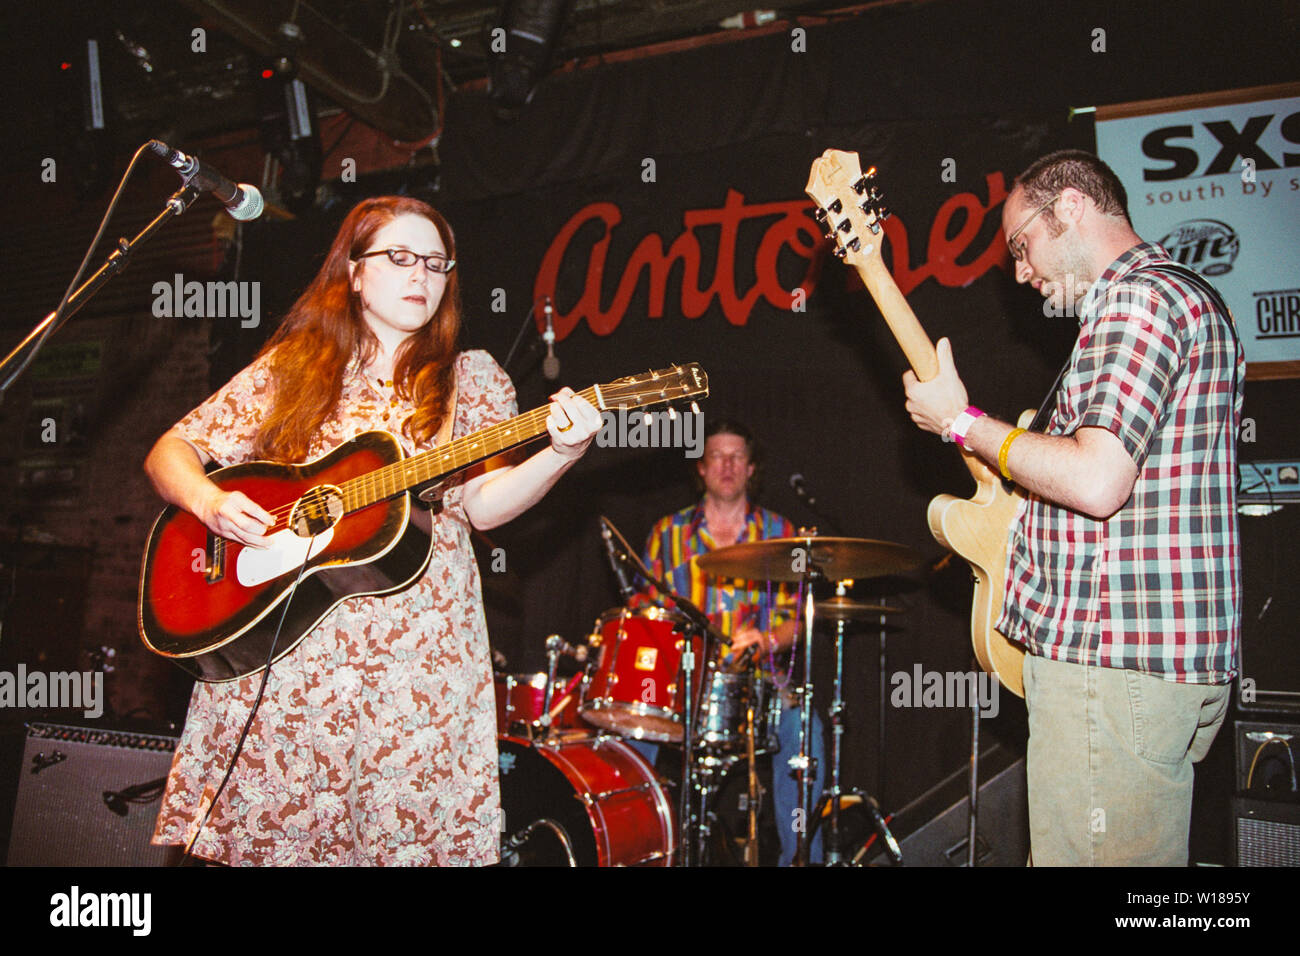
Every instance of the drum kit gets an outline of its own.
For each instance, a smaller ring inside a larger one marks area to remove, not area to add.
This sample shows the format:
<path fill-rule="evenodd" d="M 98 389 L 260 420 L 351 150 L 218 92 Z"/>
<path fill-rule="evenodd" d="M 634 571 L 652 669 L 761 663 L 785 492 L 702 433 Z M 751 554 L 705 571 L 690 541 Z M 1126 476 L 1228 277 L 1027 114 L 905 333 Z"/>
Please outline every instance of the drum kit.
<path fill-rule="evenodd" d="M 758 866 L 758 757 L 774 754 L 782 695 L 745 654 L 730 662 L 705 615 L 650 574 L 610 523 L 603 519 L 612 559 L 634 567 L 674 609 L 626 606 L 602 613 L 586 643 L 572 646 L 556 635 L 548 638 L 546 673 L 496 676 L 504 865 L 725 865 L 736 858 L 718 850 L 719 793 L 732 771 L 745 768 L 745 793 L 739 804 L 746 817 L 743 862 Z M 721 579 L 802 583 L 802 682 L 788 689 L 802 705 L 799 752 L 787 761 L 800 780 L 799 819 L 812 822 L 800 829 L 797 864 L 809 865 L 810 831 L 826 821 L 825 864 L 847 866 L 862 859 L 840 846 L 840 807 L 848 802 L 866 809 L 891 856 L 898 860 L 898 847 L 870 795 L 845 793 L 840 785 L 843 721 L 843 644 L 846 624 L 879 619 L 883 651 L 885 620 L 900 608 L 853 600 L 846 592 L 854 580 L 910 571 L 920 565 L 919 555 L 902 545 L 866 539 L 817 537 L 815 531 L 794 537 L 739 544 L 696 557 L 700 569 Z M 835 686 L 829 709 L 832 730 L 830 786 L 816 803 L 811 790 L 818 756 L 811 753 L 813 625 L 823 618 L 835 623 Z M 639 741 L 678 746 L 681 755 L 679 783 L 660 775 L 634 744 Z M 565 682 L 556 675 L 561 655 L 573 656 L 583 667 Z M 815 602 L 812 585 L 821 579 L 837 582 L 835 597 Z M 620 572 L 625 599 L 635 593 Z"/>

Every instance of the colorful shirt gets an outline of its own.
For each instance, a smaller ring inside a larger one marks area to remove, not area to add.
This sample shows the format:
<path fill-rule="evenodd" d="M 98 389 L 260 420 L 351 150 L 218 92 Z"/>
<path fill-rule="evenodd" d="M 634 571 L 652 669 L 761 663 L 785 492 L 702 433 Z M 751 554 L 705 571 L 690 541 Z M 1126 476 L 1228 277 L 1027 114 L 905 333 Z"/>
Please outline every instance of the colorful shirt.
<path fill-rule="evenodd" d="M 500 825 L 494 685 L 480 584 L 459 484 L 446 490 L 441 511 L 431 512 L 434 555 L 418 582 L 398 593 L 346 599 L 271 669 L 266 692 L 230 782 L 195 845 L 195 854 L 235 865 L 484 865 L 497 861 Z M 229 683 L 196 683 L 154 834 L 154 843 L 183 843 L 190 840 L 224 773 L 261 680 L 260 672 Z M 264 356 L 179 422 L 180 433 L 223 466 L 250 459 L 258 427 L 270 404 L 273 387 Z M 408 454 L 427 449 L 401 435 L 401 422 L 416 409 L 355 371 L 346 378 L 338 410 L 312 441 L 311 460 L 365 430 L 386 430 L 398 437 Z M 454 436 L 462 437 L 515 415 L 514 389 L 508 377 L 486 352 L 458 355 Z"/>
<path fill-rule="evenodd" d="M 772 584 L 769 595 L 768 582 L 738 581 L 728 582 L 703 572 L 692 558 L 733 544 L 793 536 L 797 533 L 792 523 L 779 514 L 751 505 L 746 515 L 745 523 L 736 541 L 716 541 L 707 530 L 703 502 L 662 518 L 653 528 L 648 537 L 643 560 L 650 570 L 703 611 L 717 630 L 726 637 L 745 627 L 753 627 L 766 634 L 794 616 L 795 601 L 788 588 Z M 640 599 L 639 603 L 663 603 L 656 594 L 656 600 Z"/>
<path fill-rule="evenodd" d="M 1119 438 L 1139 470 L 1130 499 L 1110 519 L 1099 521 L 1031 495 L 1010 533 L 1006 603 L 996 628 L 1035 654 L 1058 660 L 1135 670 L 1177 682 L 1222 684 L 1234 676 L 1240 628 L 1241 583 L 1235 484 L 1236 448 L 1245 370 L 1244 355 L 1228 323 L 1201 290 L 1168 273 L 1132 271 L 1170 258 L 1161 247 L 1143 242 L 1113 261 L 1081 302 L 1081 329 L 1046 432 L 1068 436 L 1082 427 L 1103 427 Z"/>

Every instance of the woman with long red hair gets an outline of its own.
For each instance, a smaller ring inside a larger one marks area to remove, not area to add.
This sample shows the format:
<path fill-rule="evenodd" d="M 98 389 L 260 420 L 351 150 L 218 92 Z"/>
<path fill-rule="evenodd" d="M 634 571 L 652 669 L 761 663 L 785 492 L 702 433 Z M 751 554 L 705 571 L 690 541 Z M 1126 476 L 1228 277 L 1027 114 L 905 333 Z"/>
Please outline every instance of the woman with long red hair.
<path fill-rule="evenodd" d="M 231 864 L 486 864 L 496 861 L 500 828 L 494 694 L 479 578 L 470 543 L 470 525 L 484 530 L 509 521 L 538 501 L 586 450 L 601 424 L 597 411 L 566 388 L 553 396 L 548 418 L 549 446 L 518 464 L 489 468 L 446 491 L 441 510 L 419 516 L 433 540 L 433 557 L 418 582 L 397 594 L 346 599 L 271 670 L 265 693 L 233 775 L 193 847 L 194 855 Z M 225 492 L 205 476 L 204 466 L 263 459 L 287 463 L 310 461 L 366 430 L 389 430 L 412 455 L 515 415 L 514 386 L 486 352 L 456 352 L 460 320 L 454 237 L 443 216 L 423 202 L 403 196 L 364 200 L 346 217 L 318 274 L 256 360 L 160 439 L 144 464 L 161 497 L 195 515 L 213 533 L 252 547 L 266 547 L 274 517 L 240 491 Z M 262 679 L 259 673 L 228 683 L 197 683 L 157 824 L 155 843 L 189 843 L 211 802 Z"/>

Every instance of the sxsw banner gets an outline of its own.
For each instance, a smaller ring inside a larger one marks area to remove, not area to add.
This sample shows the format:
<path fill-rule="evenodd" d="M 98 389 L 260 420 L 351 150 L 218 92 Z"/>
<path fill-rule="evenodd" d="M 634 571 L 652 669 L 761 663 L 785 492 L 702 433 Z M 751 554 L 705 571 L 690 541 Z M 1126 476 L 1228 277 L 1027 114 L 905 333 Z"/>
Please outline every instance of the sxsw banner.
<path fill-rule="evenodd" d="M 1300 84 L 1098 108 L 1096 130 L 1098 151 L 1122 179 L 1129 194 L 1130 213 L 1139 234 L 1159 241 L 1174 257 L 1211 278 L 1234 312 L 1252 378 L 1300 375 Z"/>

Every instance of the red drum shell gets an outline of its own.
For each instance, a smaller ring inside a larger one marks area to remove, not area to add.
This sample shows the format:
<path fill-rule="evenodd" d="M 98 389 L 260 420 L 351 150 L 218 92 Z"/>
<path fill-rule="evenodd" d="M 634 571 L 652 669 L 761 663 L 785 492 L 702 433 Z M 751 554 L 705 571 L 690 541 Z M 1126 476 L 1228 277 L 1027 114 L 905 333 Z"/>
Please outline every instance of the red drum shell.
<path fill-rule="evenodd" d="M 496 699 L 498 732 L 503 735 L 513 733 L 520 723 L 531 723 L 539 719 L 544 711 L 546 673 L 520 674 L 506 674 L 496 673 L 494 677 Z M 569 701 L 554 719 L 554 726 L 559 729 L 581 729 L 585 727 L 579 715 L 578 692 L 578 681 L 574 679 L 568 682 L 571 686 Z M 552 707 L 557 706 L 566 693 L 566 684 L 557 679 Z"/>
<path fill-rule="evenodd" d="M 570 842 L 577 866 L 670 866 L 675 848 L 674 818 L 670 800 L 653 771 L 637 752 L 616 737 L 570 736 L 535 742 L 513 737 L 498 738 L 501 794 L 506 836 L 517 834 L 538 820 L 548 820 L 562 828 Z M 538 826 L 518 851 L 523 865 L 569 865 L 562 842 L 548 826 Z"/>
<path fill-rule="evenodd" d="M 677 683 L 685 639 L 676 629 L 685 623 L 681 614 L 649 606 L 633 610 L 613 609 L 600 616 L 589 643 L 599 648 L 595 670 L 583 697 L 582 717 L 591 724 L 624 735 L 657 742 L 681 742 L 685 697 Z M 696 692 L 705 665 L 700 638 L 692 638 L 696 664 Z"/>

